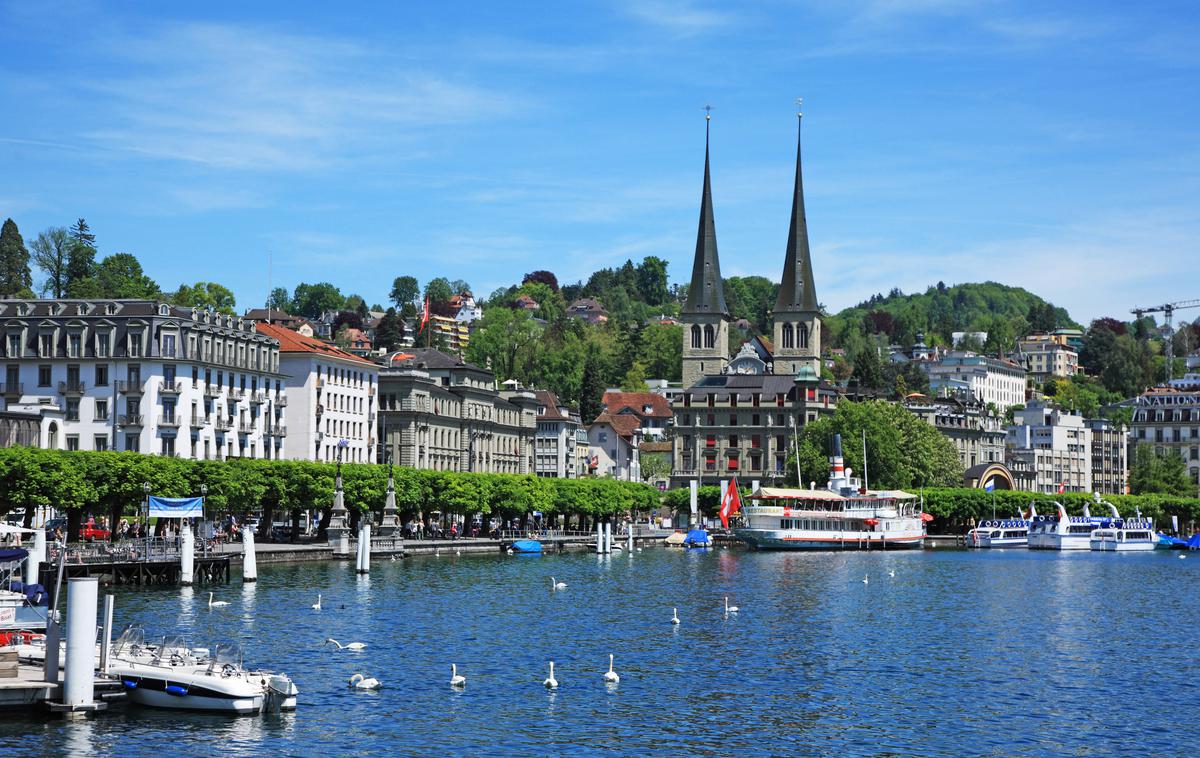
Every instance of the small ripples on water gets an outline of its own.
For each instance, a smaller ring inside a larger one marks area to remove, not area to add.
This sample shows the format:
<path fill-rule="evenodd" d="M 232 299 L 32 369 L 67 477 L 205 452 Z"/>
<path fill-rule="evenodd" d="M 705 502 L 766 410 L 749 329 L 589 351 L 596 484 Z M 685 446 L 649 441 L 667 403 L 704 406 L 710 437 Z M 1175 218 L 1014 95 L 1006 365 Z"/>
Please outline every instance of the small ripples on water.
<path fill-rule="evenodd" d="M 520 754 L 685 752 L 698 755 L 761 754 L 991 755 L 1140 753 L 1185 743 L 1185 722 L 1200 704 L 1191 657 L 1200 636 L 1193 589 L 1198 562 L 1161 554 L 1127 555 L 944 552 L 804 554 L 646 550 L 633 556 L 463 556 L 376 563 L 369 578 L 356 578 L 348 564 L 262 565 L 258 584 L 215 588 L 230 607 L 208 610 L 207 590 L 119 591 L 117 618 L 145 625 L 148 635 L 185 632 L 201 643 L 233 638 L 245 645 L 247 662 L 291 673 L 302 692 L 299 711 L 279 716 L 235 718 L 127 708 L 86 721 L 0 720 L 0 747 L 5 755 L 187 755 Z M 345 682 L 356 671 L 381 679 L 386 688 L 376 693 L 350 691 Z M 320 647 L 326 637 L 369 644 L 362 653 Z M 607 688 L 600 678 L 613 652 L 621 684 Z M 451 661 L 469 678 L 464 692 L 448 688 Z M 540 685 L 553 658 L 561 688 L 549 693 Z M 551 592 L 549 575 L 570 584 L 566 591 Z M 724 595 L 742 611 L 724 619 Z M 670 625 L 671 606 L 678 607 L 682 624 Z M 309 609 L 320 591 L 324 611 Z"/>

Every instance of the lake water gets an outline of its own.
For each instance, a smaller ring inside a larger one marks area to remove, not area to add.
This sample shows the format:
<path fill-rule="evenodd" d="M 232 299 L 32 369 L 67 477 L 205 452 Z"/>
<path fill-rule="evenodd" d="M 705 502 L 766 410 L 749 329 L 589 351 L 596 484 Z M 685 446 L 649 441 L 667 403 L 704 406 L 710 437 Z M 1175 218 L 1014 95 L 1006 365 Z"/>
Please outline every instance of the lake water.
<path fill-rule="evenodd" d="M 148 636 L 184 631 L 198 644 L 233 639 L 244 644 L 247 663 L 288 672 L 301 689 L 299 710 L 292 714 L 238 718 L 123 708 L 83 721 L 0 716 L 0 755 L 258 755 L 672 753 L 681 754 L 1100 754 L 1190 751 L 1192 721 L 1200 705 L 1196 659 L 1200 630 L 1196 593 L 1200 554 L 1179 561 L 1177 553 L 1121 554 L 939 551 L 799 554 L 649 549 L 631 556 L 448 556 L 376 563 L 370 578 L 357 579 L 350 564 L 262 565 L 258 584 L 214 588 L 231 606 L 208 610 L 206 589 L 119 592 L 116 624 L 141 623 Z M 386 685 L 375 693 L 348 690 L 347 679 L 359 671 Z M 328 636 L 370 646 L 358 653 L 321 647 Z M 601 678 L 613 652 L 621 684 L 607 688 Z M 451 661 L 469 681 L 461 693 L 448 687 Z M 554 693 L 541 687 L 552 658 L 561 687 Z M 723 596 L 742 610 L 725 619 Z M 570 586 L 553 593 L 550 575 Z M 325 610 L 310 610 L 320 592 Z M 683 623 L 669 624 L 674 605 Z"/>

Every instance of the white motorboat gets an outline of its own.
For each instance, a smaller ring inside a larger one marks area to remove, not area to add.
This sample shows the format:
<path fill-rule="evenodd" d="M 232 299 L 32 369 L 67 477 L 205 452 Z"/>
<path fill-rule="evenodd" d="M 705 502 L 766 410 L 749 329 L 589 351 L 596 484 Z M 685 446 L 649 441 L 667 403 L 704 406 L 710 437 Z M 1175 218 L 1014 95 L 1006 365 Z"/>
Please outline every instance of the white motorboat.
<path fill-rule="evenodd" d="M 244 669 L 240 647 L 228 644 L 216 646 L 211 653 L 205 648 L 190 648 L 183 637 L 168 637 L 159 645 L 146 645 L 141 628 L 131 626 L 114 643 L 109 663 L 109 672 L 121 680 L 130 702 L 150 707 L 221 712 L 236 714 L 256 714 L 266 711 L 295 710 L 298 690 L 290 678 L 284 674 Z"/>
<path fill-rule="evenodd" d="M 842 458 L 840 435 L 835 435 L 831 475 L 826 490 L 809 489 L 761 488 L 750 496 L 759 503 L 742 508 L 743 525 L 733 529 L 736 537 L 756 549 L 817 550 L 921 548 L 926 535 L 925 522 L 930 518 L 921 512 L 915 495 L 898 491 L 866 491 L 858 478 L 851 478 Z"/>
<path fill-rule="evenodd" d="M 1102 526 L 1106 520 L 1091 515 L 1088 504 L 1084 503 L 1084 512 L 1082 516 L 1069 516 L 1061 503 L 1054 500 L 1053 504 L 1058 512 L 1054 516 L 1035 516 L 1029 528 L 1028 545 L 1029 549 L 1060 550 L 1091 550 L 1091 536 L 1094 531 Z"/>
<path fill-rule="evenodd" d="M 966 538 L 967 546 L 974 548 L 1006 548 L 1019 547 L 1023 548 L 1027 546 L 1030 526 L 1031 522 L 1022 518 L 1000 520 L 986 520 L 979 523 L 977 527 L 969 531 Z"/>
<path fill-rule="evenodd" d="M 1092 532 L 1090 542 L 1091 551 L 1110 552 L 1150 551 L 1156 549 L 1159 541 L 1154 529 L 1154 525 L 1151 519 L 1142 518 L 1139 514 L 1132 518 L 1121 518 L 1114 505 L 1108 504 L 1112 512 L 1112 518 L 1107 522 L 1103 522 L 1099 528 Z"/>

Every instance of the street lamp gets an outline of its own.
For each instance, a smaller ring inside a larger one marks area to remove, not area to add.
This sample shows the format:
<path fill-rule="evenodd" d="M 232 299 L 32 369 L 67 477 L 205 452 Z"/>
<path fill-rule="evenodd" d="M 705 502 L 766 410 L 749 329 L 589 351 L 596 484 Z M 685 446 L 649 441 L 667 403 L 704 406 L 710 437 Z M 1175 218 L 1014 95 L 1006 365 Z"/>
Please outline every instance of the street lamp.
<path fill-rule="evenodd" d="M 149 524 L 150 512 L 150 502 L 151 484 L 145 481 L 142 486 L 145 497 L 145 505 L 146 553 L 148 557 L 150 543 L 150 528 Z"/>

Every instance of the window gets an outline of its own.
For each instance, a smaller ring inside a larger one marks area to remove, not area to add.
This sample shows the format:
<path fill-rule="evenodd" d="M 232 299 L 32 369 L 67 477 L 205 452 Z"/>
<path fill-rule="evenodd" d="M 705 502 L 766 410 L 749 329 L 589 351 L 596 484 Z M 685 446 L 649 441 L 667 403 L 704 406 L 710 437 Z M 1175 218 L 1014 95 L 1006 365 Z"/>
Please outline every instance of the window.
<path fill-rule="evenodd" d="M 38 387 L 49 387 L 51 384 L 51 366 L 47 365 L 38 365 Z"/>
<path fill-rule="evenodd" d="M 704 348 L 713 348 L 715 343 L 715 333 L 712 325 L 705 325 L 704 330 Z"/>
<path fill-rule="evenodd" d="M 66 402 L 66 421 L 79 421 L 79 399 L 68 399 Z"/>
<path fill-rule="evenodd" d="M 110 352 L 111 334 L 107 332 L 97 335 L 96 350 L 96 357 L 109 357 Z"/>
<path fill-rule="evenodd" d="M 176 366 L 173 364 L 164 364 L 163 369 L 164 386 L 170 388 L 174 387 L 176 376 Z"/>
<path fill-rule="evenodd" d="M 108 419 L 108 400 L 100 399 L 95 400 L 94 413 L 95 420 L 100 421 L 104 421 Z"/>
<path fill-rule="evenodd" d="M 794 333 L 792 325 L 788 323 L 784 323 L 781 328 L 781 340 L 783 348 L 794 348 Z"/>
<path fill-rule="evenodd" d="M 80 357 L 82 351 L 81 344 L 81 335 L 78 333 L 73 333 L 68 336 L 68 356 L 74 358 Z"/>
<path fill-rule="evenodd" d="M 701 328 L 698 324 L 691 327 L 691 347 L 695 349 L 701 348 Z"/>
<path fill-rule="evenodd" d="M 738 447 L 739 442 L 738 435 L 734 434 L 735 435 L 729 435 L 728 446 L 734 448 Z"/>
<path fill-rule="evenodd" d="M 140 357 L 142 353 L 142 332 L 131 332 L 128 338 L 129 350 L 129 357 Z"/>
<path fill-rule="evenodd" d="M 175 437 L 171 436 L 162 438 L 162 455 L 167 456 L 174 456 L 175 452 Z"/>
<path fill-rule="evenodd" d="M 125 451 L 140 452 L 140 439 L 138 434 L 126 434 L 125 439 Z"/>
<path fill-rule="evenodd" d="M 53 357 L 54 351 L 54 339 L 52 334 L 40 334 L 40 357 Z"/>
<path fill-rule="evenodd" d="M 95 370 L 95 385 L 99 387 L 108 386 L 109 381 L 108 374 L 108 365 L 96 365 Z"/>
<path fill-rule="evenodd" d="M 601 431 L 598 438 L 599 442 L 603 443 L 607 442 L 607 433 L 602 431 Z"/>
<path fill-rule="evenodd" d="M 172 334 L 163 334 L 161 337 L 161 353 L 163 357 L 176 357 L 176 335 Z"/>
<path fill-rule="evenodd" d="M 8 337 L 8 355 L 11 357 L 21 357 L 23 352 L 21 342 L 21 336 L 18 334 L 10 334 Z"/>
<path fill-rule="evenodd" d="M 108 451 L 108 439 L 107 435 L 95 435 L 93 443 L 93 449 L 97 451 Z"/>
<path fill-rule="evenodd" d="M 67 435 L 65 439 L 66 443 L 66 450 L 71 451 L 77 451 L 80 449 L 79 444 L 79 439 L 78 435 Z"/>
<path fill-rule="evenodd" d="M 808 342 L 809 338 L 807 325 L 803 324 L 798 326 L 799 348 L 808 348 Z"/>

